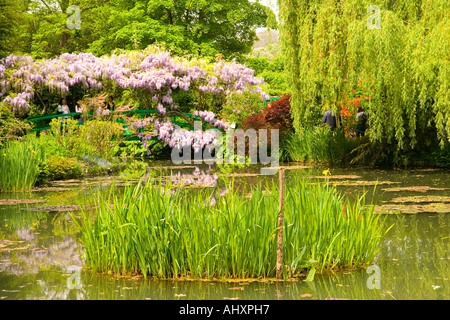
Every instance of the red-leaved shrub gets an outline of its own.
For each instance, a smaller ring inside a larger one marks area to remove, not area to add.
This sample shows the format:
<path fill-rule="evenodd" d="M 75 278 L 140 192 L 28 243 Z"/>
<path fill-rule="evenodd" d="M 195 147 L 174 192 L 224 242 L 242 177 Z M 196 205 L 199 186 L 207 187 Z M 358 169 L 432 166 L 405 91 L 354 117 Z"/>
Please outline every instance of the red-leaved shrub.
<path fill-rule="evenodd" d="M 260 113 L 253 116 L 248 117 L 244 122 L 244 129 L 248 129 L 252 128 L 257 130 L 260 129 L 279 129 L 281 135 L 287 132 L 293 127 L 290 109 L 290 104 L 291 94 L 283 96 L 280 100 L 275 101 L 271 103 Z"/>

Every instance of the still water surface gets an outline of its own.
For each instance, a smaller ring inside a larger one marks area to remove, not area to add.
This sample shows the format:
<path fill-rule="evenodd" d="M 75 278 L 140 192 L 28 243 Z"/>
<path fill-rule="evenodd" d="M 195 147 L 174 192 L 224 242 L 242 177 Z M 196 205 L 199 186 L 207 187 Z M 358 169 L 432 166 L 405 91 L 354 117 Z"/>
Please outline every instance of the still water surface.
<path fill-rule="evenodd" d="M 368 199 L 384 205 L 408 205 L 420 213 L 410 214 L 389 214 L 386 227 L 394 225 L 383 240 L 375 262 L 376 268 L 340 271 L 315 276 L 313 283 L 302 280 L 285 282 L 253 282 L 161 281 L 139 278 L 131 279 L 95 274 L 83 268 L 79 276 L 81 288 L 68 289 L 67 280 L 75 274 L 68 271 L 69 266 L 81 266 L 79 234 L 68 213 L 23 210 L 37 207 L 79 204 L 80 199 L 101 188 L 107 188 L 113 179 L 96 178 L 55 183 L 52 189 L 22 193 L 0 193 L 0 199 L 30 199 L 46 201 L 41 203 L 5 205 L 0 204 L 0 299 L 195 299 L 255 299 L 282 300 L 299 299 L 450 299 L 450 215 L 445 211 L 450 202 L 450 172 L 441 170 L 410 170 L 346 169 L 332 168 L 329 181 L 336 184 L 339 190 L 353 198 L 367 191 Z M 224 188 L 226 181 L 230 179 L 230 172 L 215 172 L 206 165 L 195 168 L 173 169 L 172 173 L 190 179 L 197 175 L 197 181 Z M 323 181 L 322 172 L 325 168 L 315 167 L 307 169 L 286 170 L 287 184 L 295 176 L 321 177 L 316 181 Z M 243 169 L 244 176 L 236 176 L 236 182 L 254 184 L 267 178 L 254 175 L 258 170 Z M 437 203 L 440 213 L 427 212 L 419 205 Z M 379 290 L 372 280 L 375 271 L 379 271 Z M 166 168 L 162 173 L 171 174 Z M 374 192 L 374 184 L 378 180 L 378 184 Z M 209 173 L 202 179 L 202 173 Z"/>

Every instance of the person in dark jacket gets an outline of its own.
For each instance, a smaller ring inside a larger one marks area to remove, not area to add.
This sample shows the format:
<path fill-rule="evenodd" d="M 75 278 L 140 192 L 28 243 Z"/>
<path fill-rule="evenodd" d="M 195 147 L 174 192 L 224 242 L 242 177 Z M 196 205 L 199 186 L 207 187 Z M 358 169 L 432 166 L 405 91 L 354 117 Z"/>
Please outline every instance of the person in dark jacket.
<path fill-rule="evenodd" d="M 360 106 L 359 105 L 357 109 L 356 124 L 357 124 L 356 131 L 356 136 L 359 137 L 364 137 L 365 135 L 366 128 L 368 117 L 366 113 L 362 107 Z"/>
<path fill-rule="evenodd" d="M 113 102 L 113 98 L 114 97 L 110 96 L 109 95 L 108 100 L 105 104 L 105 107 L 110 111 L 115 111 L 115 103 Z"/>
<path fill-rule="evenodd" d="M 329 110 L 327 110 L 324 115 L 322 120 L 322 124 L 326 123 L 327 124 L 328 124 L 332 132 L 333 131 L 336 129 L 336 118 L 333 114 L 331 109 Z"/>

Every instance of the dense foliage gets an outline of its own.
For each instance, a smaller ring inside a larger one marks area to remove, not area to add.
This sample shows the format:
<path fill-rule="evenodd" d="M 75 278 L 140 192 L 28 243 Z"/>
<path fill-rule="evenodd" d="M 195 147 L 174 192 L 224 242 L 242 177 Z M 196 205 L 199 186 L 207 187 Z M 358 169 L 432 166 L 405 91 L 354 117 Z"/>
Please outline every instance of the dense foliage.
<path fill-rule="evenodd" d="M 178 54 L 193 54 L 213 57 L 220 53 L 228 57 L 237 54 L 249 53 L 256 38 L 256 28 L 274 24 L 275 16 L 270 9 L 256 2 L 237 0 L 220 1 L 186 0 L 108 0 L 104 1 L 86 0 L 71 1 L 67 0 L 49 0 L 27 1 L 1 0 L 0 5 L 4 2 L 15 7 L 16 13 L 13 17 L 8 9 L 9 22 L 17 22 L 17 25 L 5 24 L 8 38 L 15 43 L 14 52 L 31 54 L 34 58 L 47 58 L 67 52 L 88 52 L 101 56 L 117 49 L 135 50 L 146 48 L 149 44 L 159 43 Z M 0 19 L 0 36 L 2 32 L 2 19 Z M 72 7 L 74 4 L 80 11 Z"/>
<path fill-rule="evenodd" d="M 285 138 L 285 134 L 289 133 L 292 128 L 292 119 L 290 109 L 290 103 L 291 95 L 286 95 L 278 100 L 268 103 L 266 107 L 261 110 L 261 112 L 246 118 L 243 123 L 243 127 L 247 129 L 253 128 L 254 129 L 278 129 L 283 139 Z"/>
<path fill-rule="evenodd" d="M 247 65 L 250 68 L 255 70 L 255 75 L 259 76 L 264 78 L 267 85 L 265 89 L 267 93 L 271 96 L 282 96 L 288 93 L 287 90 L 285 68 L 285 60 L 281 53 L 277 52 L 276 58 L 271 59 L 267 56 L 261 55 L 257 57 L 249 56 L 240 59 L 240 62 Z"/>
<path fill-rule="evenodd" d="M 18 4 L 13 0 L 0 0 L 0 57 L 6 56 L 13 48 L 13 43 L 12 39 L 15 35 L 14 28 L 16 28 L 18 24 L 19 16 L 16 6 Z"/>
<path fill-rule="evenodd" d="M 362 78 L 367 88 L 371 93 L 371 99 L 365 102 L 364 106 L 369 115 L 369 127 L 368 131 L 371 141 L 394 146 L 399 150 L 425 146 L 437 139 L 443 146 L 450 136 L 450 92 L 449 88 L 450 68 L 450 2 L 446 0 L 402 0 L 398 1 L 378 0 L 332 0 L 326 1 L 280 0 L 281 36 L 284 47 L 289 88 L 292 92 L 292 111 L 296 130 L 301 130 L 303 126 L 317 124 L 323 111 L 322 106 L 328 104 L 338 115 L 345 100 L 344 95 L 348 89 L 354 89 Z M 366 10 L 372 5 L 377 5 L 381 10 L 380 30 L 367 27 L 373 13 Z"/>
<path fill-rule="evenodd" d="M 31 189 L 36 183 L 46 161 L 46 150 L 40 144 L 31 142 L 21 141 L 8 141 L 0 151 L 0 191 L 21 191 Z"/>

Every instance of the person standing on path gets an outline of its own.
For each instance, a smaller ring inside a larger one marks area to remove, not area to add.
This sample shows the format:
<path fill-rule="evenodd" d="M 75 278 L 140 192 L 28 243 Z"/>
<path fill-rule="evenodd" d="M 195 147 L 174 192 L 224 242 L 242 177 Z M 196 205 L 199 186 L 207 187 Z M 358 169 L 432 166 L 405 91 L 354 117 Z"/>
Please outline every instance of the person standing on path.
<path fill-rule="evenodd" d="M 58 106 L 58 112 L 65 114 L 69 114 L 70 112 L 70 110 L 67 104 L 67 102 L 65 98 L 63 98 L 60 100 L 60 104 Z M 65 117 L 61 117 L 64 119 L 67 119 L 71 117 L 69 116 Z"/>
<path fill-rule="evenodd" d="M 70 110 L 67 104 L 67 102 L 65 98 L 63 98 L 60 100 L 60 104 L 58 106 L 58 112 L 65 114 L 69 114 L 70 112 Z M 62 117 L 60 129 L 61 131 L 61 135 L 63 132 L 63 126 L 65 125 L 66 119 L 68 119 L 71 117 L 69 116 L 66 116 Z"/>
<path fill-rule="evenodd" d="M 331 109 L 329 110 L 327 110 L 324 115 L 322 120 L 322 124 L 326 123 L 327 124 L 328 124 L 333 133 L 336 128 L 336 118 L 333 114 Z"/>
<path fill-rule="evenodd" d="M 110 96 L 109 95 L 108 100 L 105 104 L 106 109 L 110 110 L 111 111 L 115 111 L 115 103 L 113 102 L 113 98 L 114 97 Z"/>
<path fill-rule="evenodd" d="M 364 137 L 365 135 L 366 128 L 368 117 L 367 113 L 364 110 L 361 106 L 358 106 L 357 111 L 356 121 L 357 125 L 356 130 L 356 136 L 359 137 Z"/>

